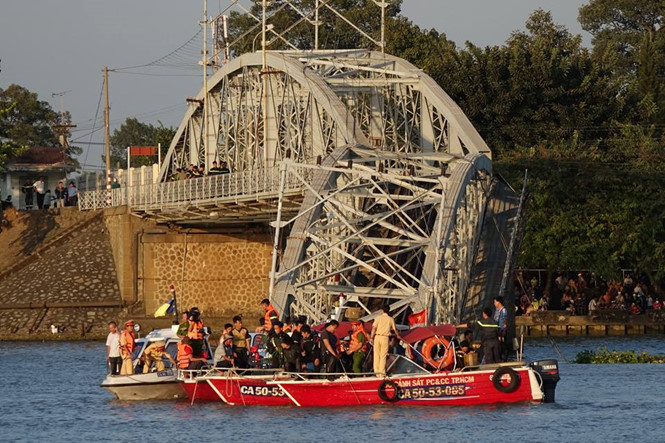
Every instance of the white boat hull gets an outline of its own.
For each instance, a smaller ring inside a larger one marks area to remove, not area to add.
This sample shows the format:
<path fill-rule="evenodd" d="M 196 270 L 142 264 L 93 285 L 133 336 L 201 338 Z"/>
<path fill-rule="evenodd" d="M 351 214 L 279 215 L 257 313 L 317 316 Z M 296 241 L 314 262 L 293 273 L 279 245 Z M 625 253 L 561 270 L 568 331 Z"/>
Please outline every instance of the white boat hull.
<path fill-rule="evenodd" d="M 120 400 L 168 400 L 186 398 L 187 394 L 180 384 L 174 371 L 166 371 L 143 374 L 138 374 L 123 376 L 109 376 L 102 382 L 101 386 L 109 391 Z"/>

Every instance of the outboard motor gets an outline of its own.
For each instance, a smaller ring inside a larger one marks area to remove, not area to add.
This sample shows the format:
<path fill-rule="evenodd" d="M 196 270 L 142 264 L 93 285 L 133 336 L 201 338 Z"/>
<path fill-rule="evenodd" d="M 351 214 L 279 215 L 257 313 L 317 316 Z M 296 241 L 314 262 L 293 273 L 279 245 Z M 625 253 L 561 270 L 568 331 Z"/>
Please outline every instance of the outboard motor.
<path fill-rule="evenodd" d="M 556 386 L 560 378 L 558 364 L 557 360 L 552 359 L 550 360 L 543 360 L 532 362 L 530 365 L 533 369 L 539 373 L 543 381 L 544 403 L 551 403 L 555 401 L 555 392 Z"/>

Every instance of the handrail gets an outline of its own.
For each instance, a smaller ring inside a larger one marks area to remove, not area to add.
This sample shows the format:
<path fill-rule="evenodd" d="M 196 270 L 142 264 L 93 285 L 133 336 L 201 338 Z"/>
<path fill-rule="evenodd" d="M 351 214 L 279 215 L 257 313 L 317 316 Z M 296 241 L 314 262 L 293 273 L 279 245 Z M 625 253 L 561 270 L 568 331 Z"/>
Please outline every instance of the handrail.
<path fill-rule="evenodd" d="M 145 211 L 160 209 L 179 208 L 194 204 L 208 203 L 213 204 L 228 202 L 241 198 L 246 199 L 276 198 L 279 188 L 279 167 L 251 169 L 232 173 L 212 175 L 184 180 L 141 185 L 115 189 L 111 190 L 110 205 L 108 201 L 109 191 L 103 190 L 79 192 L 79 198 L 78 205 L 80 210 L 92 210 L 112 206 L 126 205 L 133 209 Z M 295 174 L 288 174 L 285 185 L 286 192 L 302 192 L 304 186 Z M 305 178 L 307 182 L 311 181 L 312 171 L 298 166 L 292 166 L 292 171 Z"/>

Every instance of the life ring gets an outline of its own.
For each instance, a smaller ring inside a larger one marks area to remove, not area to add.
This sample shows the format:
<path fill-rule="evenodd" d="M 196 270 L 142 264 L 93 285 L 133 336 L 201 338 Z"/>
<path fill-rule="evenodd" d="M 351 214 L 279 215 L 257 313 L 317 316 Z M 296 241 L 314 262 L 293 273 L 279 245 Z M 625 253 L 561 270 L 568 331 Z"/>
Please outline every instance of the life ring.
<path fill-rule="evenodd" d="M 394 381 L 386 379 L 379 385 L 378 390 L 378 394 L 380 398 L 384 401 L 391 402 L 395 402 L 399 400 L 400 393 L 400 389 L 398 385 Z M 392 388 L 392 395 L 389 395 L 387 389 L 388 387 Z"/>
<path fill-rule="evenodd" d="M 499 367 L 494 373 L 492 377 L 492 381 L 495 388 L 500 391 L 506 393 L 510 393 L 515 391 L 518 387 L 520 383 L 520 377 L 518 373 L 509 367 Z M 502 384 L 502 379 L 505 375 L 509 376 L 509 384 Z"/>
<path fill-rule="evenodd" d="M 423 362 L 428 365 L 436 369 L 444 369 L 452 365 L 455 360 L 455 355 L 449 341 L 442 337 L 431 337 L 423 342 L 421 353 L 423 356 Z M 432 351 L 438 346 L 443 346 L 445 349 L 445 354 L 438 358 L 432 358 Z"/>

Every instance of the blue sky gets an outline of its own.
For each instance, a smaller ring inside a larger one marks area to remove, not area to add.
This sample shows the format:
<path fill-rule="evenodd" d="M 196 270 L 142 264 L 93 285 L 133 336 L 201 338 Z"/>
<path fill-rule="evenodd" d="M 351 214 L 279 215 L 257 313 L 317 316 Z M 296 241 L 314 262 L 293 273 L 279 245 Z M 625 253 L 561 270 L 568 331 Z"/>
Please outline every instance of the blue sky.
<path fill-rule="evenodd" d="M 144 64 L 167 54 L 184 43 L 197 32 L 201 14 L 202 0 L 189 0 L 3 0 L 0 12 L 0 87 L 4 88 L 13 83 L 17 83 L 39 94 L 40 99 L 49 101 L 55 109 L 59 109 L 59 100 L 51 95 L 65 90 L 64 104 L 78 126 L 72 137 L 80 143 L 104 141 L 102 130 L 90 135 L 101 92 L 103 66 L 120 67 Z M 460 46 L 467 40 L 479 45 L 491 45 L 503 43 L 514 29 L 522 29 L 525 21 L 532 11 L 538 8 L 552 11 L 555 21 L 565 25 L 575 33 L 583 33 L 577 22 L 578 10 L 585 0 L 468 0 L 462 1 L 436 0 L 403 0 L 402 13 L 421 27 L 437 29 Z M 136 116 L 140 121 L 178 126 L 185 109 L 185 97 L 195 95 L 200 88 L 201 80 L 194 71 L 167 72 L 152 67 L 148 72 L 156 75 L 120 74 L 112 73 L 110 77 L 111 113 L 112 126 L 118 126 L 127 117 Z M 89 166 L 99 165 L 102 146 L 90 144 L 88 154 L 81 159 Z M 209 15 L 216 15 L 228 1 L 209 0 Z M 96 128 L 101 124 L 102 112 L 100 108 Z"/>

